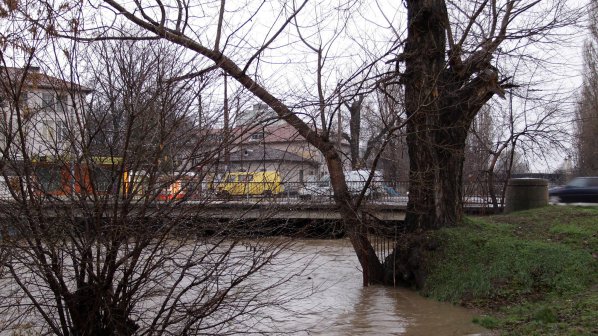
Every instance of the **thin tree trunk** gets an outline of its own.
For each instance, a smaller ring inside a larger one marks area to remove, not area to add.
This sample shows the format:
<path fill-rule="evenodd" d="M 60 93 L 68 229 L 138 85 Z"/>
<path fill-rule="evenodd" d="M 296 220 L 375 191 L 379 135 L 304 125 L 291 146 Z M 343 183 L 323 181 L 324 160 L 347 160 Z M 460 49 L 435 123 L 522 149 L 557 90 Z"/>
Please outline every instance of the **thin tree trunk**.
<path fill-rule="evenodd" d="M 486 172 L 488 176 L 487 178 L 488 190 L 491 200 L 494 212 L 498 212 L 499 208 L 498 200 L 496 195 L 496 191 L 494 177 L 494 173 L 493 169 Z"/>
<path fill-rule="evenodd" d="M 375 252 L 373 247 L 367 237 L 368 229 L 361 217 L 359 211 L 354 202 L 348 190 L 344 175 L 342 161 L 337 151 L 332 148 L 329 151 L 325 152 L 326 160 L 331 180 L 331 184 L 334 190 L 334 197 L 344 224 L 347 234 L 359 260 L 362 269 L 363 285 L 378 284 L 383 282 L 384 272 L 383 266 Z"/>
<path fill-rule="evenodd" d="M 363 168 L 364 163 L 360 155 L 359 146 L 360 148 L 361 128 L 361 121 L 362 105 L 364 96 L 360 96 L 348 106 L 350 113 L 350 141 L 351 159 L 352 169 L 359 169 Z"/>

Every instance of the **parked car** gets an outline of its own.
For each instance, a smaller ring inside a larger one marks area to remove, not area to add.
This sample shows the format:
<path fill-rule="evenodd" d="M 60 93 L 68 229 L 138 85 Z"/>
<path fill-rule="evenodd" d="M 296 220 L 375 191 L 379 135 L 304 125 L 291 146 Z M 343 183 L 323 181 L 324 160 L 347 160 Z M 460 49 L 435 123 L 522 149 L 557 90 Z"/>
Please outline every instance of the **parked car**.
<path fill-rule="evenodd" d="M 330 182 L 330 176 L 326 174 L 322 176 L 319 180 L 316 180 L 315 176 L 308 176 L 306 180 L 302 184 L 298 191 L 299 198 L 307 200 L 307 199 L 311 199 L 314 197 L 332 197 L 332 190 Z"/>
<path fill-rule="evenodd" d="M 298 192 L 301 199 L 310 199 L 314 197 L 331 197 L 333 193 L 329 174 L 322 176 L 319 181 L 311 180 L 307 180 Z M 370 174 L 370 170 L 365 169 L 361 170 L 354 170 L 345 172 L 345 179 L 347 183 L 348 190 L 351 195 L 355 196 L 359 195 L 364 188 Z M 371 197 L 379 194 L 382 190 L 382 175 L 379 171 L 374 171 L 374 175 L 364 195 L 367 197 Z"/>
<path fill-rule="evenodd" d="M 233 172 L 225 174 L 219 182 L 214 182 L 216 185 L 215 190 L 218 195 L 226 197 L 233 196 L 239 196 L 246 195 L 255 196 L 259 195 L 268 196 L 276 195 L 284 192 L 284 188 L 282 184 L 281 177 L 277 171 L 265 171 L 263 172 Z"/>
<path fill-rule="evenodd" d="M 577 177 L 572 180 L 566 185 L 562 187 L 557 187 L 549 189 L 549 199 L 551 204 L 560 203 L 598 203 L 598 177 Z"/>

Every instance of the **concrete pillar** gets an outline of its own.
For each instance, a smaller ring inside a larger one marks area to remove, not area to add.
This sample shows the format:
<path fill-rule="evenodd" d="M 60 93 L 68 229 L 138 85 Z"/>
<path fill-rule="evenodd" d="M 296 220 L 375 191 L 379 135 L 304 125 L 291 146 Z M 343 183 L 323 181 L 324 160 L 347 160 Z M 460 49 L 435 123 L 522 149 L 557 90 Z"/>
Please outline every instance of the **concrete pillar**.
<path fill-rule="evenodd" d="M 548 181 L 544 179 L 534 178 L 515 178 L 508 181 L 506 193 L 505 208 L 505 213 L 509 213 L 515 211 L 525 210 L 544 206 L 548 205 Z"/>

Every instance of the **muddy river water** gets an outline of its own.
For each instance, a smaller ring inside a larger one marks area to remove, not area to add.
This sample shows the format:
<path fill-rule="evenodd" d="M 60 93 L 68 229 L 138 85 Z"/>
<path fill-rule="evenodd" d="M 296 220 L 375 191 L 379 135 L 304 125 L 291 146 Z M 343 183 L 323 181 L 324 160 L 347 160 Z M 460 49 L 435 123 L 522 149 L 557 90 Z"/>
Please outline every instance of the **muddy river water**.
<path fill-rule="evenodd" d="M 310 293 L 304 297 L 293 300 L 288 307 L 290 314 L 276 318 L 276 332 L 306 335 L 482 335 L 487 335 L 488 331 L 472 323 L 474 313 L 466 309 L 445 303 L 441 303 L 421 297 L 415 292 L 406 289 L 378 286 L 362 287 L 358 262 L 348 240 L 305 240 L 298 243 L 302 254 L 314 256 L 307 268 L 296 278 L 285 285 L 299 292 Z M 301 259 L 286 265 L 285 270 L 300 268 L 307 260 Z"/>

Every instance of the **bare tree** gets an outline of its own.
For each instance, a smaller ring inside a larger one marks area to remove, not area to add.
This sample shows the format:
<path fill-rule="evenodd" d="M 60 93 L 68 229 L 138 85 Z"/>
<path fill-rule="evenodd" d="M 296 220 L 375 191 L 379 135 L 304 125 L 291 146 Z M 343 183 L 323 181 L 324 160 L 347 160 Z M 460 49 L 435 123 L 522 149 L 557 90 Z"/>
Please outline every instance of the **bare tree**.
<path fill-rule="evenodd" d="M 595 135 L 598 133 L 598 92 L 596 88 L 598 87 L 598 6 L 593 1 L 590 5 L 589 17 L 590 15 L 590 37 L 585 46 L 583 55 L 585 61 L 584 78 L 578 110 L 577 123 L 577 135 L 578 169 L 580 174 L 598 174 L 598 140 Z"/>
<path fill-rule="evenodd" d="M 533 89 L 531 85 L 522 86 L 517 89 L 513 89 L 509 94 L 509 98 L 503 105 L 497 102 L 486 106 L 474 121 L 469 136 L 470 152 L 466 153 L 466 160 L 469 164 L 466 175 L 474 180 L 469 182 L 476 182 L 485 186 L 484 190 L 490 196 L 494 210 L 500 210 L 504 200 L 506 185 L 512 173 L 522 173 L 527 171 L 530 162 L 538 161 L 545 163 L 553 159 L 548 157 L 557 152 L 565 152 L 570 134 L 566 126 L 569 122 L 570 114 L 565 111 L 566 105 L 561 96 L 554 96 L 550 100 L 548 94 L 541 99 L 533 96 Z"/>
<path fill-rule="evenodd" d="M 197 223 L 210 199 L 198 189 L 206 181 L 205 174 L 217 161 L 218 148 L 206 146 L 206 134 L 193 123 L 198 90 L 207 84 L 196 77 L 181 79 L 189 70 L 176 56 L 177 51 L 158 42 L 137 41 L 124 43 L 108 42 L 86 49 L 70 48 L 69 70 L 50 76 L 51 68 L 34 69 L 32 63 L 52 64 L 52 46 L 23 48 L 29 62 L 23 67 L 6 67 L 12 59 L 2 53 L 0 74 L 3 102 L 2 113 L 7 122 L 2 130 L 2 175 L 6 185 L 0 204 L 2 241 L 0 245 L 2 268 L 1 313 L 3 331 L 64 335 L 97 335 L 230 334 L 252 329 L 260 319 L 259 311 L 279 305 L 283 299 L 267 294 L 291 276 L 283 272 L 273 276 L 264 276 L 263 272 L 290 243 L 288 239 L 241 239 L 227 223 L 206 219 Z M 81 85 L 77 73 L 80 57 L 87 66 L 88 85 Z M 165 189 L 176 182 L 181 187 L 168 198 L 161 198 Z M 176 153 L 184 153 L 183 158 L 193 157 L 193 161 L 178 160 Z M 243 228 L 251 232 L 249 221 Z"/>
<path fill-rule="evenodd" d="M 469 3 L 465 9 L 456 3 L 439 1 L 409 1 L 407 5 L 409 18 L 408 35 L 404 51 L 398 59 L 400 66 L 399 78 L 405 83 L 406 109 L 411 122 L 408 125 L 408 141 L 411 166 L 409 211 L 406 220 L 412 227 L 427 228 L 440 227 L 457 223 L 461 216 L 463 150 L 468 131 L 479 110 L 495 95 L 504 97 L 505 89 L 510 87 L 508 69 L 498 69 L 501 59 L 512 56 L 513 44 L 528 44 L 549 35 L 551 30 L 574 23 L 576 18 L 575 12 L 570 12 L 563 2 L 557 1 L 543 5 L 545 22 L 538 16 L 532 25 L 525 17 L 538 7 L 538 2 L 502 1 L 484 1 Z"/>
<path fill-rule="evenodd" d="M 362 169 L 367 167 L 371 167 L 371 163 L 378 160 L 383 151 L 383 147 L 390 149 L 389 145 L 392 141 L 384 141 L 388 139 L 398 140 L 404 117 L 404 111 L 401 106 L 401 94 L 397 92 L 401 89 L 396 86 L 393 92 L 389 92 L 391 87 L 386 87 L 385 90 L 376 89 L 368 93 L 362 93 L 356 96 L 351 96 L 350 101 L 342 103 L 348 113 L 347 119 L 348 127 L 348 132 L 342 132 L 343 136 L 349 143 L 350 151 L 351 167 L 354 169 Z"/>

